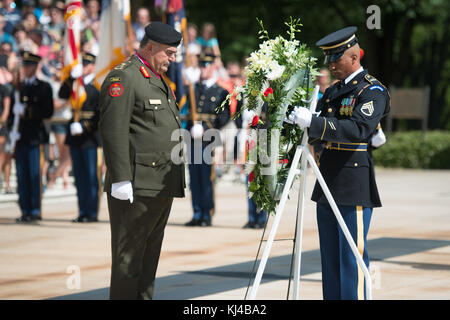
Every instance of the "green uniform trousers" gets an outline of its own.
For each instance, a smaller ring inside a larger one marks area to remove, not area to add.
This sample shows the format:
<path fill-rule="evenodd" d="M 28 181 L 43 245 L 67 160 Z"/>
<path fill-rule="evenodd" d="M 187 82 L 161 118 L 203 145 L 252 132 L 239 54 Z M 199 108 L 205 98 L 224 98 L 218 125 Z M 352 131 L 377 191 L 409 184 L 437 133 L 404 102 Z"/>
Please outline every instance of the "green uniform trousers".
<path fill-rule="evenodd" d="M 154 197 L 145 197 L 135 196 L 133 203 L 115 198 L 108 194 L 108 205 L 110 218 L 111 234 L 112 262 L 110 292 L 110 299 L 130 300 L 143 299 L 152 299 L 154 287 L 155 276 L 160 255 L 164 232 L 174 198 Z"/>

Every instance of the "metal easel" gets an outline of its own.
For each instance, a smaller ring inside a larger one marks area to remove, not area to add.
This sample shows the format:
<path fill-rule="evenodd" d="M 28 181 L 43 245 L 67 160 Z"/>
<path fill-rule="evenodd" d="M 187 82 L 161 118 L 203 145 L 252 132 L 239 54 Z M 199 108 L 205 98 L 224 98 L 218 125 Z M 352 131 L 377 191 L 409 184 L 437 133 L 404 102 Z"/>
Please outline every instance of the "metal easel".
<path fill-rule="evenodd" d="M 308 147 L 308 135 L 306 129 L 303 134 L 301 145 L 297 146 L 296 150 L 281 197 L 280 201 L 277 207 L 275 216 L 261 259 L 249 296 L 250 301 L 256 299 L 256 296 L 277 231 L 292 184 L 296 175 L 299 175 L 300 183 L 297 211 L 297 222 L 293 257 L 294 261 L 293 297 L 294 301 L 299 299 L 299 291 L 303 226 L 304 206 L 306 191 L 306 182 L 308 163 L 309 163 L 330 205 L 360 268 L 362 269 L 366 281 L 366 298 L 372 301 L 372 283 L 370 273 L 362 258 L 352 237 L 324 179 Z M 313 92 L 312 97 L 308 102 L 310 111 L 314 112 L 316 107 L 318 98 L 319 86 L 316 86 Z"/>

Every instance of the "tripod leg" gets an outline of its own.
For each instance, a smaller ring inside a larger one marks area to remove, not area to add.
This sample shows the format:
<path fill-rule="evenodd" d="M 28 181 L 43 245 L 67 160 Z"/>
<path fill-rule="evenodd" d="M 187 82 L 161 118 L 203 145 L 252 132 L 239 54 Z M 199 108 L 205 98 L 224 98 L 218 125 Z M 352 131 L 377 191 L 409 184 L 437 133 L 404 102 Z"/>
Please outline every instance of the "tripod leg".
<path fill-rule="evenodd" d="M 307 155 L 307 159 L 310 164 L 325 195 L 334 213 L 337 220 L 348 243 L 356 259 L 359 266 L 363 271 L 366 282 L 366 296 L 368 300 L 372 300 L 372 283 L 370 273 L 367 267 L 364 262 L 362 257 L 358 250 L 356 245 L 336 204 L 332 195 L 313 157 L 310 153 L 306 153 Z"/>
<path fill-rule="evenodd" d="M 298 165 L 302 151 L 303 151 L 301 147 L 297 147 L 297 149 L 293 159 L 286 183 L 284 187 L 280 201 L 277 207 L 276 213 L 272 227 L 270 232 L 268 238 L 258 269 L 257 273 L 250 292 L 249 299 L 254 300 L 256 296 L 268 258 L 282 215 L 293 180 L 296 174 L 298 174 Z"/>
<path fill-rule="evenodd" d="M 302 242 L 303 232 L 303 228 L 304 206 L 306 194 L 307 160 L 307 155 L 309 152 L 307 146 L 304 146 L 300 164 L 301 174 L 298 200 L 297 211 L 297 219 L 295 247 L 294 258 L 295 256 L 294 264 L 293 299 L 298 301 L 299 297 L 299 286 L 300 280 L 301 262 Z"/>

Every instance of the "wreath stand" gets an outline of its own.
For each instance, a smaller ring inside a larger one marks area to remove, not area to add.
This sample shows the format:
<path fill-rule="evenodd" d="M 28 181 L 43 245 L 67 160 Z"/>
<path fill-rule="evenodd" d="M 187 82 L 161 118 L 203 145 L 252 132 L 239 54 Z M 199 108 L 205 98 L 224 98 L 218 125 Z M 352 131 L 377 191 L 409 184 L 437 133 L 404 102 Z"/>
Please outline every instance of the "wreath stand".
<path fill-rule="evenodd" d="M 366 298 L 372 301 L 372 283 L 370 273 L 364 262 L 335 202 L 323 177 L 308 147 L 308 137 L 306 129 L 303 136 L 301 145 L 297 146 L 296 150 L 280 200 L 276 210 L 276 214 L 261 259 L 249 296 L 250 301 L 255 299 L 264 271 L 277 231 L 288 196 L 289 192 L 294 180 L 295 176 L 299 174 L 300 184 L 297 211 L 297 219 L 295 236 L 293 257 L 294 261 L 293 294 L 293 300 L 299 300 L 299 290 L 303 224 L 304 208 L 304 204 L 306 192 L 306 182 L 308 163 L 309 163 L 321 187 L 350 246 L 359 266 L 363 270 L 366 287 Z M 317 85 L 313 92 L 311 100 L 309 101 L 310 111 L 314 112 L 317 102 L 319 88 Z M 300 163 L 300 170 L 298 168 Z"/>

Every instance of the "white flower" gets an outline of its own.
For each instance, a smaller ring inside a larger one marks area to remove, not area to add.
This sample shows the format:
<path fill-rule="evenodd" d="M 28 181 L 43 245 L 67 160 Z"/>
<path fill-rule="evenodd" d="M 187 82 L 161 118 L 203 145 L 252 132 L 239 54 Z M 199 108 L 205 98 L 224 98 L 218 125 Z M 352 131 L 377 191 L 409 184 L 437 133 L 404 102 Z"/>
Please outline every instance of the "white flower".
<path fill-rule="evenodd" d="M 273 81 L 271 80 L 275 80 L 281 77 L 285 69 L 285 66 L 279 65 L 278 62 L 274 61 L 271 61 L 270 66 L 270 71 L 267 75 L 267 79 Z"/>

